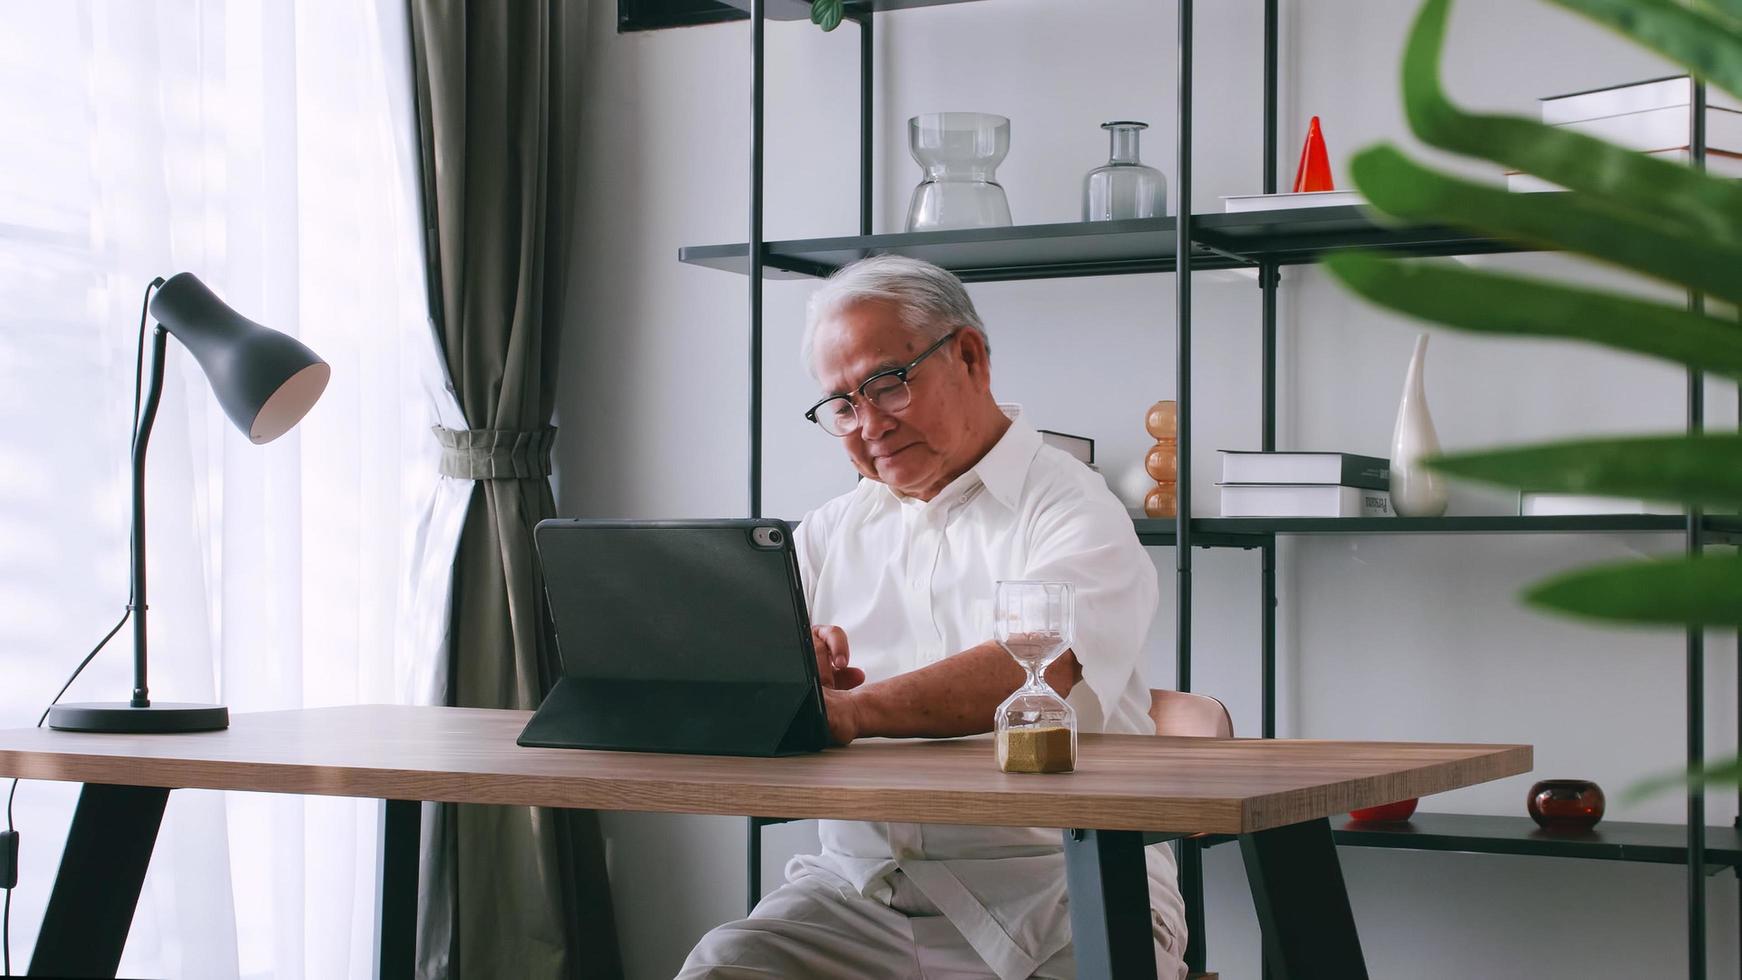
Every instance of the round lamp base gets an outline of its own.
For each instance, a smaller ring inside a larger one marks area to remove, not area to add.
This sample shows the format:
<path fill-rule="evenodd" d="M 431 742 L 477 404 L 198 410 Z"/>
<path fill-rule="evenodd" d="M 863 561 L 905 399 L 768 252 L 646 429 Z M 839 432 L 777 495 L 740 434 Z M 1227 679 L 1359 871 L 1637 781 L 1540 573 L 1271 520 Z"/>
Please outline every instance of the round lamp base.
<path fill-rule="evenodd" d="M 48 725 L 55 730 L 127 734 L 179 733 L 224 730 L 230 725 L 227 707 L 220 705 L 164 702 L 155 702 L 148 707 L 136 708 L 125 702 L 107 703 L 71 703 L 52 706 L 48 718 Z"/>

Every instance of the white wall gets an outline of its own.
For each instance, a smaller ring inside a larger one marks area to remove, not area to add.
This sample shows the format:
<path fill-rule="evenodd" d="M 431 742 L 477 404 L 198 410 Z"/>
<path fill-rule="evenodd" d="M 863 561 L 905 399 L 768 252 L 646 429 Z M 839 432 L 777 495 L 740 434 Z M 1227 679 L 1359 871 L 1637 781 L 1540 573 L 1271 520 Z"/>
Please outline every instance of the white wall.
<path fill-rule="evenodd" d="M 746 509 L 747 298 L 744 278 L 677 263 L 678 246 L 744 240 L 748 165 L 748 29 L 745 24 L 617 36 L 614 3 L 597 0 L 589 32 L 579 233 L 560 399 L 560 504 L 564 514 L 637 517 L 741 515 Z M 1632 805 L 1616 799 L 1634 779 L 1678 763 L 1683 735 L 1681 635 L 1590 629 L 1526 612 L 1513 597 L 1526 582 L 1581 563 L 1676 547 L 1669 537 L 1293 538 L 1280 548 L 1281 734 L 1316 737 L 1532 742 L 1539 776 L 1592 777 L 1611 790 L 1611 819 L 1678 821 L 1682 804 L 1671 795 Z M 878 231 L 898 229 L 917 170 L 905 154 L 904 118 L 919 111 L 995 110 L 1013 119 L 1012 153 L 1000 172 L 1018 223 L 1074 220 L 1082 174 L 1106 158 L 1103 119 L 1145 118 L 1144 159 L 1173 176 L 1174 6 L 1135 0 L 1007 0 L 890 14 L 878 20 Z M 1684 872 L 1667 866 L 1344 849 L 1344 866 L 1373 975 L 1422 977 L 1639 976 L 1685 973 Z M 1139 420 L 1150 401 L 1175 394 L 1171 275 L 972 286 L 993 338 L 999 392 L 1048 426 L 1095 436 L 1110 475 L 1136 465 L 1147 444 Z M 1672 427 L 1681 423 L 1682 377 L 1660 365 L 1586 348 L 1435 333 L 1426 378 L 1443 445 L 1453 449 L 1528 438 Z M 1286 271 L 1280 318 L 1280 446 L 1384 453 L 1415 328 L 1357 303 L 1310 267 Z M 768 26 L 768 235 L 772 240 L 856 231 L 857 38 L 852 24 L 827 37 L 806 23 Z M 1281 179 L 1287 182 L 1308 115 L 1321 116 L 1340 181 L 1351 152 L 1376 140 L 1407 140 L 1395 88 L 1399 50 L 1414 5 L 1373 0 L 1285 2 Z M 606 817 L 624 952 L 632 977 L 668 977 L 702 931 L 742 912 L 742 820 L 629 814 Z M 1457 7 L 1447 60 L 1450 90 L 1472 104 L 1532 113 L 1536 97 L 1669 72 L 1662 63 L 1554 8 L 1514 0 L 1468 0 Z M 1260 2 L 1197 4 L 1195 206 L 1260 189 Z M 1215 449 L 1258 445 L 1258 292 L 1251 281 L 1205 273 L 1193 289 L 1197 512 L 1214 514 Z M 814 391 L 797 364 L 796 345 L 808 283 L 767 283 L 765 512 L 796 517 L 852 482 L 841 452 L 799 417 Z M 1257 732 L 1258 565 L 1253 552 L 1196 554 L 1195 686 L 1229 701 L 1242 733 Z M 1257 977 L 1257 934 L 1237 851 L 1222 846 L 1207 855 L 1210 965 L 1229 978 Z M 1708 680 L 1711 752 L 1735 746 L 1733 641 L 1714 637 Z M 1173 551 L 1154 550 L 1165 598 L 1149 644 L 1147 678 L 1156 687 L 1173 680 Z M 1428 810 L 1519 814 L 1530 776 L 1428 799 Z M 1736 970 L 1736 885 L 1729 875 L 1710 882 L 1713 975 Z M 771 831 L 765 875 L 815 837 L 802 825 Z M 1453 513 L 1505 513 L 1505 495 L 1458 488 Z M 1568 271 L 1570 259 L 1529 255 L 1475 260 L 1506 269 Z M 1735 393 L 1711 388 L 1717 422 L 1734 422 Z M 1710 802 L 1711 823 L 1728 823 L 1735 801 L 1721 793 Z"/>

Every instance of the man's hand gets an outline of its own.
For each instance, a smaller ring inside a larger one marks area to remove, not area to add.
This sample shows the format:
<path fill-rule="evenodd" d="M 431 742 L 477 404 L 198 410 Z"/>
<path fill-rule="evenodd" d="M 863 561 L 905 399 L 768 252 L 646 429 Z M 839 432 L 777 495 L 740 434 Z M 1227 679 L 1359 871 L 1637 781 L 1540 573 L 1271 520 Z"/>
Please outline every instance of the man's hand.
<path fill-rule="evenodd" d="M 821 685 L 825 689 L 844 691 L 857 687 L 866 680 L 863 670 L 851 666 L 847 635 L 841 628 L 833 626 L 813 626 L 811 631 Z"/>
<path fill-rule="evenodd" d="M 826 717 L 831 743 L 840 746 L 846 746 L 860 734 L 860 723 L 856 695 L 852 692 L 825 687 L 823 691 Z"/>

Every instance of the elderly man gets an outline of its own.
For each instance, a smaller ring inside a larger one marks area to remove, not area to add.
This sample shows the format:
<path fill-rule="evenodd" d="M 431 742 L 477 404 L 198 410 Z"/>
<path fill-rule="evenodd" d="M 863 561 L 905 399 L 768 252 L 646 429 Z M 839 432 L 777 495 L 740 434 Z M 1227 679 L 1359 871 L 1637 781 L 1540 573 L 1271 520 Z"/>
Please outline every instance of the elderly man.
<path fill-rule="evenodd" d="M 1023 682 L 1023 671 L 991 638 L 991 602 L 1000 579 L 1063 580 L 1075 585 L 1077 629 L 1072 648 L 1049 668 L 1046 679 L 1073 704 L 1082 732 L 1149 733 L 1148 692 L 1139 675 L 1140 648 L 1157 602 L 1156 576 L 1126 513 L 1099 476 L 1001 412 L 993 396 L 986 330 L 959 280 L 940 268 L 912 259 L 881 255 L 837 271 L 810 301 L 803 355 L 824 396 L 806 415 L 839 441 L 864 480 L 806 517 L 795 534 L 833 740 L 843 746 L 860 737 L 953 737 L 988 732 L 997 706 Z M 795 857 L 787 867 L 787 882 L 762 900 L 749 917 L 710 931 L 692 952 L 679 977 L 1062 978 L 1075 977 L 1059 830 L 822 821 L 822 854 Z M 1170 851 L 1148 849 L 1158 976 L 1183 978 L 1184 916 Z"/>

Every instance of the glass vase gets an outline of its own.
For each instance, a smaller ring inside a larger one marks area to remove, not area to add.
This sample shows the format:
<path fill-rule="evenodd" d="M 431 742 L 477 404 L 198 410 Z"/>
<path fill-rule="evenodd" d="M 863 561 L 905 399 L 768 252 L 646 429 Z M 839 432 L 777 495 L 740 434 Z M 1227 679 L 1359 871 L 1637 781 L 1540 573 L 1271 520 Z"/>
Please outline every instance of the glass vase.
<path fill-rule="evenodd" d="M 1598 823 L 1604 814 L 1606 805 L 1605 795 L 1597 784 L 1588 780 L 1566 779 L 1553 779 L 1536 782 L 1531 788 L 1527 796 L 1527 811 L 1534 821 L 1546 831 L 1587 831 Z"/>
<path fill-rule="evenodd" d="M 1166 216 L 1166 181 L 1160 171 L 1142 164 L 1139 157 L 1139 137 L 1147 123 L 1132 121 L 1112 121 L 1101 125 L 1110 135 L 1110 158 L 1108 163 L 1089 172 L 1084 182 L 1083 221 L 1101 221 Z"/>
<path fill-rule="evenodd" d="M 993 114 L 949 112 L 918 115 L 909 119 L 910 152 L 925 174 L 913 193 L 906 223 L 907 231 L 1007 226 L 1012 222 L 1005 191 L 996 181 L 995 170 L 1009 152 L 1010 124 L 1007 118 Z"/>

